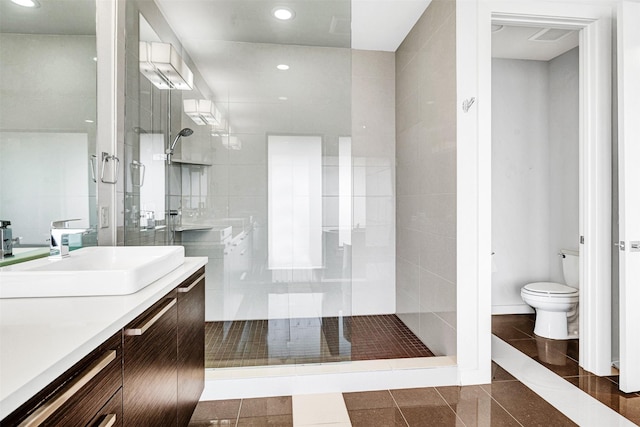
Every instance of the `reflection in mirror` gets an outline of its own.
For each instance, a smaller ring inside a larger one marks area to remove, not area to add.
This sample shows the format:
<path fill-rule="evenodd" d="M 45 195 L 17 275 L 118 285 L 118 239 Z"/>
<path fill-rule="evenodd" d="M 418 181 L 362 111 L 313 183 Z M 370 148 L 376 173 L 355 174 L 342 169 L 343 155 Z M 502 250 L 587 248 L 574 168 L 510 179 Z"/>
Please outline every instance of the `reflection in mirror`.
<path fill-rule="evenodd" d="M 165 211 L 165 133 L 158 129 L 150 129 L 146 130 L 138 126 L 136 134 L 139 145 L 139 160 L 131 159 L 131 186 L 135 192 L 136 186 L 139 191 L 139 224 L 141 230 L 153 230 L 164 221 Z M 141 13 L 139 15 L 139 34 L 140 46 L 162 41 Z M 150 95 L 152 100 L 150 113 L 153 114 L 153 97 L 161 95 L 158 87 L 148 85 L 143 76 L 146 63 L 141 56 L 140 61 L 140 82 L 146 84 L 140 88 L 140 100 L 145 95 Z"/>
<path fill-rule="evenodd" d="M 96 141 L 96 16 L 95 2 L 84 0 L 50 1 L 42 0 L 40 8 L 25 8 L 8 1 L 0 2 L 0 135 L 0 219 L 11 221 L 14 237 L 21 237 L 22 246 L 48 246 L 50 222 L 54 220 L 81 218 L 74 226 L 83 228 L 96 227 L 96 185 L 93 179 Z M 95 244 L 95 232 L 82 237 L 82 245 Z"/>

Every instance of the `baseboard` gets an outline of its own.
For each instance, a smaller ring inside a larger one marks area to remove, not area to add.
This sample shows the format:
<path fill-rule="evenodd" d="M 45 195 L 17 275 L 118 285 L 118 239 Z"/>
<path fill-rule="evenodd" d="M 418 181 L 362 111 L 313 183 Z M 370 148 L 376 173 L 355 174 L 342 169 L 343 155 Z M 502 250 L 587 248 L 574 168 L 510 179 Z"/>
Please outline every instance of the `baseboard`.
<path fill-rule="evenodd" d="M 492 315 L 513 314 L 530 314 L 535 312 L 531 307 L 525 304 L 519 304 L 515 305 L 492 305 Z"/>

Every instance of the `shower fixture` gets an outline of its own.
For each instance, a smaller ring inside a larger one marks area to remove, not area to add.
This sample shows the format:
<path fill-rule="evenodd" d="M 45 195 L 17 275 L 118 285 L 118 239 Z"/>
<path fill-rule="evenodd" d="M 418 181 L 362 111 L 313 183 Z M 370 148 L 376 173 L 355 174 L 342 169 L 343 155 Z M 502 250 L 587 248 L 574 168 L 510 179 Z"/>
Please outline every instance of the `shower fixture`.
<path fill-rule="evenodd" d="M 174 149 L 178 141 L 181 137 L 188 137 L 193 134 L 193 130 L 189 128 L 183 128 L 177 135 L 175 139 L 173 141 L 170 146 L 166 151 L 167 157 L 167 163 L 171 165 L 171 156 L 173 155 Z"/>

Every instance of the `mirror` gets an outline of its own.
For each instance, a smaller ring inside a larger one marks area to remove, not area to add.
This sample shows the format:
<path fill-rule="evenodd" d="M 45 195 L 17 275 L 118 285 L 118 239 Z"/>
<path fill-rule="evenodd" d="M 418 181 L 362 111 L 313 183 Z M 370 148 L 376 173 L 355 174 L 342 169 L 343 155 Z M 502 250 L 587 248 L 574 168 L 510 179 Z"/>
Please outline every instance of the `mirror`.
<path fill-rule="evenodd" d="M 95 2 L 84 0 L 39 0 L 37 7 L 27 8 L 6 0 L 0 3 L 0 116 L 0 219 L 11 221 L 14 237 L 21 237 L 22 246 L 48 246 L 50 224 L 52 220 L 79 218 L 73 225 L 85 228 L 96 225 L 96 187 L 92 172 L 96 166 L 96 7 Z M 88 239 L 96 239 L 93 233 Z"/>
<path fill-rule="evenodd" d="M 140 229 L 151 229 L 156 227 L 156 221 L 164 220 L 165 212 L 165 133 L 155 125 L 145 130 L 141 125 L 138 132 L 139 160 L 131 160 L 131 193 L 135 193 L 135 186 L 139 189 L 140 222 Z M 139 112 L 141 116 L 157 114 L 161 114 L 158 110 L 163 108 L 156 105 L 152 100 L 161 96 L 160 91 L 148 82 L 143 76 L 139 74 L 140 84 L 141 82 L 139 100 L 150 99 L 149 103 L 141 103 Z M 141 13 L 139 15 L 139 39 L 141 43 L 161 42 L 160 38 Z"/>

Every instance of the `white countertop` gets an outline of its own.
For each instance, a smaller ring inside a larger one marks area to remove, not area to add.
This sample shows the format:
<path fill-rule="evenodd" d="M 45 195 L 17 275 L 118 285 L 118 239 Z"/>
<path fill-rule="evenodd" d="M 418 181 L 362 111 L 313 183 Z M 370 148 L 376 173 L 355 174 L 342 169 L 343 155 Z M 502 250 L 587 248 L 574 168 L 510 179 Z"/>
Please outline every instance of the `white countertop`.
<path fill-rule="evenodd" d="M 208 262 L 206 257 L 186 257 L 183 265 L 134 294 L 118 296 L 39 298 L 0 299 L 0 421 L 4 418 L 139 315 Z"/>

